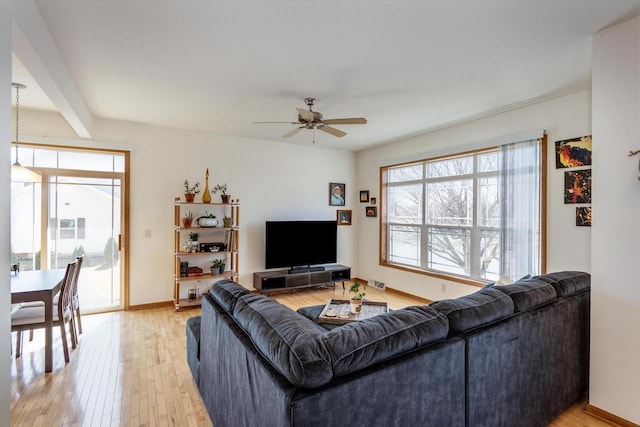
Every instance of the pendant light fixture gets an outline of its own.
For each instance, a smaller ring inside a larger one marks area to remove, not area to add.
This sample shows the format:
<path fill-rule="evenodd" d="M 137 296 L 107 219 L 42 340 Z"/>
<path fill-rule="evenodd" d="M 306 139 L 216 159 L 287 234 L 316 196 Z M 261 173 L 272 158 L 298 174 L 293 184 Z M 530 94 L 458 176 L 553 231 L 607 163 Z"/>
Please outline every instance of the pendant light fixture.
<path fill-rule="evenodd" d="M 11 168 L 11 182 L 19 182 L 34 183 L 42 181 L 42 177 L 38 174 L 30 169 L 21 165 L 18 158 L 19 142 L 19 93 L 20 89 L 26 89 L 25 85 L 18 83 L 12 83 L 12 85 L 16 90 L 16 117 L 15 146 L 16 158 L 14 163 Z"/>

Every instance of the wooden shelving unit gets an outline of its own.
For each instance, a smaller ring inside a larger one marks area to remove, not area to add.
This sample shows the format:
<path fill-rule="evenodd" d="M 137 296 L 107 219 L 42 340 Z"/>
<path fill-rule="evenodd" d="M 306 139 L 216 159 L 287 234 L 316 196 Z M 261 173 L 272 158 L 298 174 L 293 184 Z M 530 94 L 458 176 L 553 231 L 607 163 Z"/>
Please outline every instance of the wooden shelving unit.
<path fill-rule="evenodd" d="M 207 291 L 215 281 L 226 278 L 237 281 L 239 273 L 239 221 L 240 207 L 239 200 L 232 200 L 228 203 L 205 203 L 185 202 L 176 196 L 174 204 L 174 302 L 176 310 L 192 307 L 197 307 L 201 305 L 201 299 L 200 294 Z M 199 243 L 215 243 L 222 242 L 229 245 L 223 250 L 208 252 L 189 252 L 184 250 L 189 233 L 194 231 L 200 234 Z M 182 226 L 182 219 L 188 211 L 192 211 L 194 219 L 204 215 L 205 211 L 214 214 L 219 221 L 220 226 L 212 227 L 201 227 L 194 224 L 188 227 Z M 203 271 L 203 275 L 181 277 L 180 262 L 188 262 L 188 266 L 199 266 Z M 223 273 L 214 275 L 210 274 L 210 265 L 214 259 L 226 259 L 226 265 Z M 195 300 L 188 299 L 188 289 L 195 289 L 199 291 Z M 222 226 L 224 216 L 231 216 L 231 227 Z"/>

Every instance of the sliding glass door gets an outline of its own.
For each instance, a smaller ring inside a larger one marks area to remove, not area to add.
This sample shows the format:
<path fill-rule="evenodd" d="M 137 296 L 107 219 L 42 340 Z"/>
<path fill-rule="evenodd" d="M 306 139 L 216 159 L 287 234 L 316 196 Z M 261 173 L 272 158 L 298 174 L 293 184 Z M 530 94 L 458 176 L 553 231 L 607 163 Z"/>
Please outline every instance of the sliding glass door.
<path fill-rule="evenodd" d="M 47 251 L 50 268 L 61 268 L 80 255 L 84 255 L 84 259 L 78 285 L 82 300 L 82 308 L 88 310 L 97 309 L 122 308 L 122 290 L 120 276 L 121 195 L 121 179 L 97 178 L 74 176 L 48 176 L 48 226 Z"/>
<path fill-rule="evenodd" d="M 57 149 L 47 147 L 25 148 L 21 144 L 21 162 L 37 170 L 43 177 L 42 183 L 34 184 L 12 183 L 12 261 L 20 262 L 20 270 L 65 268 L 67 264 L 78 256 L 85 255 L 78 284 L 82 310 L 88 312 L 116 310 L 126 307 L 126 249 L 123 243 L 126 228 L 125 169 L 125 153 Z"/>

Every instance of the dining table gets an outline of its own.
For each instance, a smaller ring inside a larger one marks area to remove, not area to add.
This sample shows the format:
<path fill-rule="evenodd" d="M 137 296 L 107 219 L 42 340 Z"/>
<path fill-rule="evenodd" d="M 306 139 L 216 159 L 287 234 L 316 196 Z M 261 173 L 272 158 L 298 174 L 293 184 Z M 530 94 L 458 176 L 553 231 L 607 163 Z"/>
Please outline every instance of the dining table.
<path fill-rule="evenodd" d="M 52 339 L 53 333 L 54 304 L 53 297 L 60 291 L 66 270 L 65 268 L 58 269 L 27 271 L 20 271 L 19 273 L 11 275 L 11 305 L 29 302 L 40 301 L 44 302 L 45 318 L 45 372 L 48 373 L 52 371 L 53 361 Z"/>

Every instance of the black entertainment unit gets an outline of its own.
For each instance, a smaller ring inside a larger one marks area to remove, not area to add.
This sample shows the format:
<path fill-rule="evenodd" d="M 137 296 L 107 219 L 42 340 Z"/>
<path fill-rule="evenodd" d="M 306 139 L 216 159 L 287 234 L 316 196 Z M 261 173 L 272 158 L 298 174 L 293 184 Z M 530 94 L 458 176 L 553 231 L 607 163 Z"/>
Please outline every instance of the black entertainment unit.
<path fill-rule="evenodd" d="M 322 270 L 316 270 L 318 267 L 311 267 L 312 271 L 296 272 L 290 273 L 290 270 L 278 270 L 253 273 L 253 280 L 254 288 L 263 293 L 268 293 L 273 291 L 288 290 L 298 288 L 334 284 L 341 281 L 344 289 L 344 282 L 351 279 L 350 268 L 342 265 L 330 265 L 322 267 Z"/>

